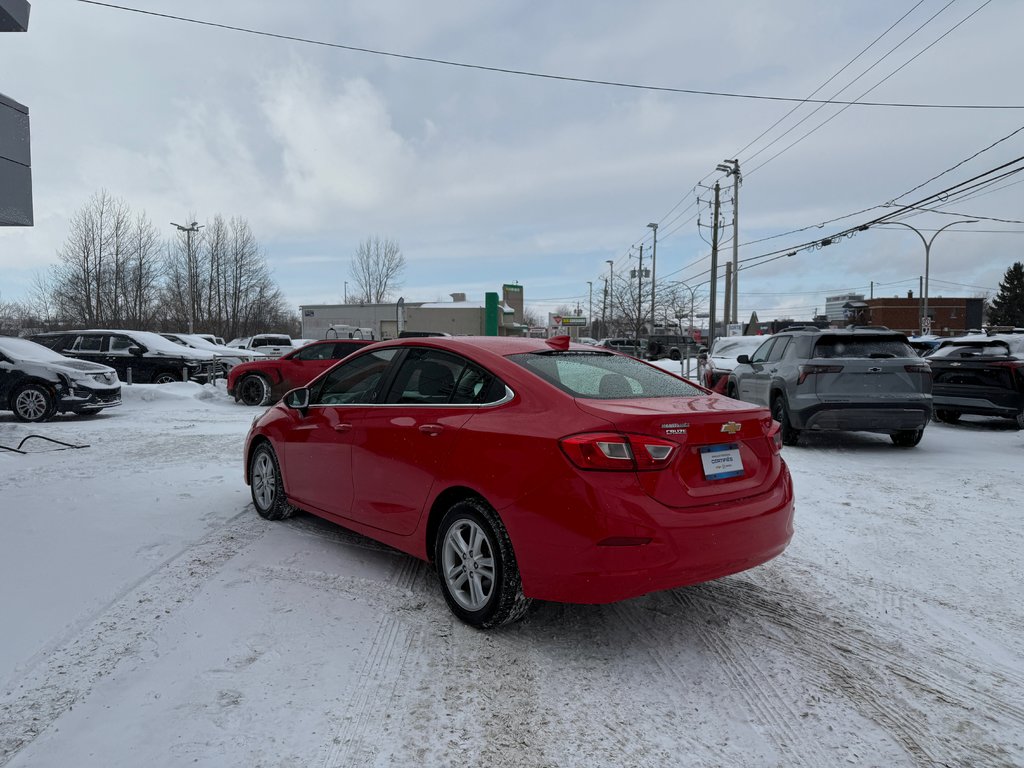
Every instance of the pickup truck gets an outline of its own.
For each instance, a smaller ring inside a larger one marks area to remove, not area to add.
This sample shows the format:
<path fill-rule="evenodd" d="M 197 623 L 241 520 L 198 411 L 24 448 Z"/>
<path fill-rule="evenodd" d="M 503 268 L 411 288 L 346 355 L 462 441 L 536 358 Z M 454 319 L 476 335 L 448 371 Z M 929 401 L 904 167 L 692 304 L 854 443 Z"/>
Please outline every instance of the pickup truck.
<path fill-rule="evenodd" d="M 290 336 L 278 334 L 260 334 L 249 337 L 234 338 L 227 346 L 261 352 L 267 357 L 276 358 L 296 348 Z"/>

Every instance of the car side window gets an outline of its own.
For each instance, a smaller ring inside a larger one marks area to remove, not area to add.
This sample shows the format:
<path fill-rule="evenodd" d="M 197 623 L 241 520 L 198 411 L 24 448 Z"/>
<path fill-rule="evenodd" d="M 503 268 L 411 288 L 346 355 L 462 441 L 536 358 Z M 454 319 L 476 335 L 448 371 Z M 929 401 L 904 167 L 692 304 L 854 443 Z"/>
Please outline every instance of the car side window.
<path fill-rule="evenodd" d="M 750 358 L 751 363 L 763 363 L 767 361 L 773 347 L 779 339 L 774 338 L 767 341 L 757 348 L 757 349 Z"/>
<path fill-rule="evenodd" d="M 71 351 L 93 353 L 97 353 L 102 351 L 103 336 L 99 335 L 79 335 L 71 347 Z"/>
<path fill-rule="evenodd" d="M 462 374 L 466 361 L 460 357 L 435 350 L 423 348 L 412 348 L 407 353 L 384 400 L 387 404 L 445 404 L 449 403 L 455 391 L 455 383 Z"/>
<path fill-rule="evenodd" d="M 332 358 L 333 348 L 333 344 L 312 344 L 298 351 L 290 358 L 297 360 L 323 360 Z"/>
<path fill-rule="evenodd" d="M 367 345 L 348 341 L 339 341 L 334 344 L 331 359 L 343 359 Z"/>
<path fill-rule="evenodd" d="M 767 362 L 776 362 L 782 359 L 790 343 L 790 337 L 784 337 L 778 339 L 775 344 L 771 347 L 769 354 L 767 358 Z"/>
<path fill-rule="evenodd" d="M 310 405 L 360 404 L 371 403 L 376 400 L 380 385 L 397 351 L 393 348 L 368 353 L 342 363 L 321 380 L 315 390 L 311 392 Z"/>
<path fill-rule="evenodd" d="M 123 355 L 129 355 L 129 347 L 137 346 L 129 337 L 118 335 L 110 336 L 109 349 L 110 354 Z"/>

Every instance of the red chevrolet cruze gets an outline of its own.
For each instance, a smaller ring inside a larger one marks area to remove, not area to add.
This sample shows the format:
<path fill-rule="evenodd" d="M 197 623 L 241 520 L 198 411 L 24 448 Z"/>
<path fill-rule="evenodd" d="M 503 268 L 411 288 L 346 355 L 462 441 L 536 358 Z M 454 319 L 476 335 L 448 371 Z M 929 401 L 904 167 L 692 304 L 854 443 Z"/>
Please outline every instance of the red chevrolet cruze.
<path fill-rule="evenodd" d="M 280 520 L 300 508 L 434 563 L 446 601 L 458 618 L 477 627 L 492 627 L 523 616 L 531 599 L 578 603 L 604 603 L 708 580 L 754 567 L 783 552 L 793 533 L 793 485 L 781 452 L 779 428 L 766 409 L 721 397 L 643 361 L 606 350 L 568 343 L 568 338 L 435 337 L 377 343 L 340 362 L 309 385 L 292 391 L 255 421 L 245 445 L 245 473 L 259 515 Z"/>

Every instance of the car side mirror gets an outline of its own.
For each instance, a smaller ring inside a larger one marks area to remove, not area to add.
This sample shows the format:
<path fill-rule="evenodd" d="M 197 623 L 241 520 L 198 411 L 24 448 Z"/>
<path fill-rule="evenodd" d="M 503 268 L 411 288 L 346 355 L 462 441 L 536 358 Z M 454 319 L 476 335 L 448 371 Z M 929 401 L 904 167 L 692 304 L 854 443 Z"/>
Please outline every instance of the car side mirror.
<path fill-rule="evenodd" d="M 747 365 L 751 364 L 750 358 L 748 354 L 740 354 L 736 359 L 737 363 Z"/>
<path fill-rule="evenodd" d="M 297 388 L 285 394 L 283 401 L 286 407 L 304 412 L 309 408 L 310 392 L 308 388 Z"/>
<path fill-rule="evenodd" d="M 129 353 L 134 356 L 141 356 L 144 354 L 144 350 L 138 346 L 131 346 L 127 349 Z"/>

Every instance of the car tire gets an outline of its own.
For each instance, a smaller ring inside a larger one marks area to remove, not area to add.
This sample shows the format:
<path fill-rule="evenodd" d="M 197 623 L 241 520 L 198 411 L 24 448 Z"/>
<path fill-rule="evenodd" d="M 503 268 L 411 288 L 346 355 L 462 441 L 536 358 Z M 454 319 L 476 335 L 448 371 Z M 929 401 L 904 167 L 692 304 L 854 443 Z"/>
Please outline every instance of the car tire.
<path fill-rule="evenodd" d="M 924 428 L 914 430 L 902 430 L 891 435 L 891 440 L 895 446 L 907 448 L 917 446 L 920 442 L 923 436 Z"/>
<path fill-rule="evenodd" d="M 281 520 L 293 515 L 294 509 L 287 501 L 280 466 L 273 448 L 267 443 L 262 443 L 254 451 L 250 460 L 249 475 L 252 500 L 257 513 L 263 518 L 269 520 Z"/>
<path fill-rule="evenodd" d="M 1020 412 L 1022 413 L 1018 413 L 1015 419 L 1018 429 L 1024 430 L 1024 411 Z"/>
<path fill-rule="evenodd" d="M 680 350 L 676 348 L 672 348 L 669 352 L 669 356 L 670 360 L 675 361 L 680 361 L 682 357 Z"/>
<path fill-rule="evenodd" d="M 783 445 L 794 446 L 798 444 L 800 434 L 800 430 L 793 427 L 789 417 L 788 410 L 784 395 L 778 394 L 771 400 L 771 414 L 773 419 L 779 422 L 780 426 Z"/>
<path fill-rule="evenodd" d="M 21 422 L 36 423 L 50 420 L 56 411 L 56 401 L 54 396 L 48 388 L 40 384 L 29 383 L 23 385 L 15 390 L 11 399 L 11 409 L 16 419 Z"/>
<path fill-rule="evenodd" d="M 181 376 L 175 372 L 163 370 L 156 373 L 153 379 L 153 384 L 166 384 L 181 381 Z"/>
<path fill-rule="evenodd" d="M 272 389 L 269 381 L 264 376 L 257 374 L 247 374 L 242 377 L 236 385 L 237 399 L 244 404 L 250 406 L 264 406 L 269 405 L 272 394 Z"/>
<path fill-rule="evenodd" d="M 451 611 L 462 621 L 481 630 L 520 620 L 525 615 L 533 601 L 523 595 L 520 575 L 509 535 L 497 514 L 480 499 L 469 498 L 454 504 L 442 518 L 435 541 L 434 554 L 435 565 L 444 597 Z"/>
<path fill-rule="evenodd" d="M 729 381 L 726 386 L 726 396 L 733 399 L 739 399 L 736 383 Z"/>
<path fill-rule="evenodd" d="M 936 410 L 934 416 L 936 420 L 942 423 L 955 424 L 959 422 L 961 415 L 959 412 L 947 410 Z"/>

